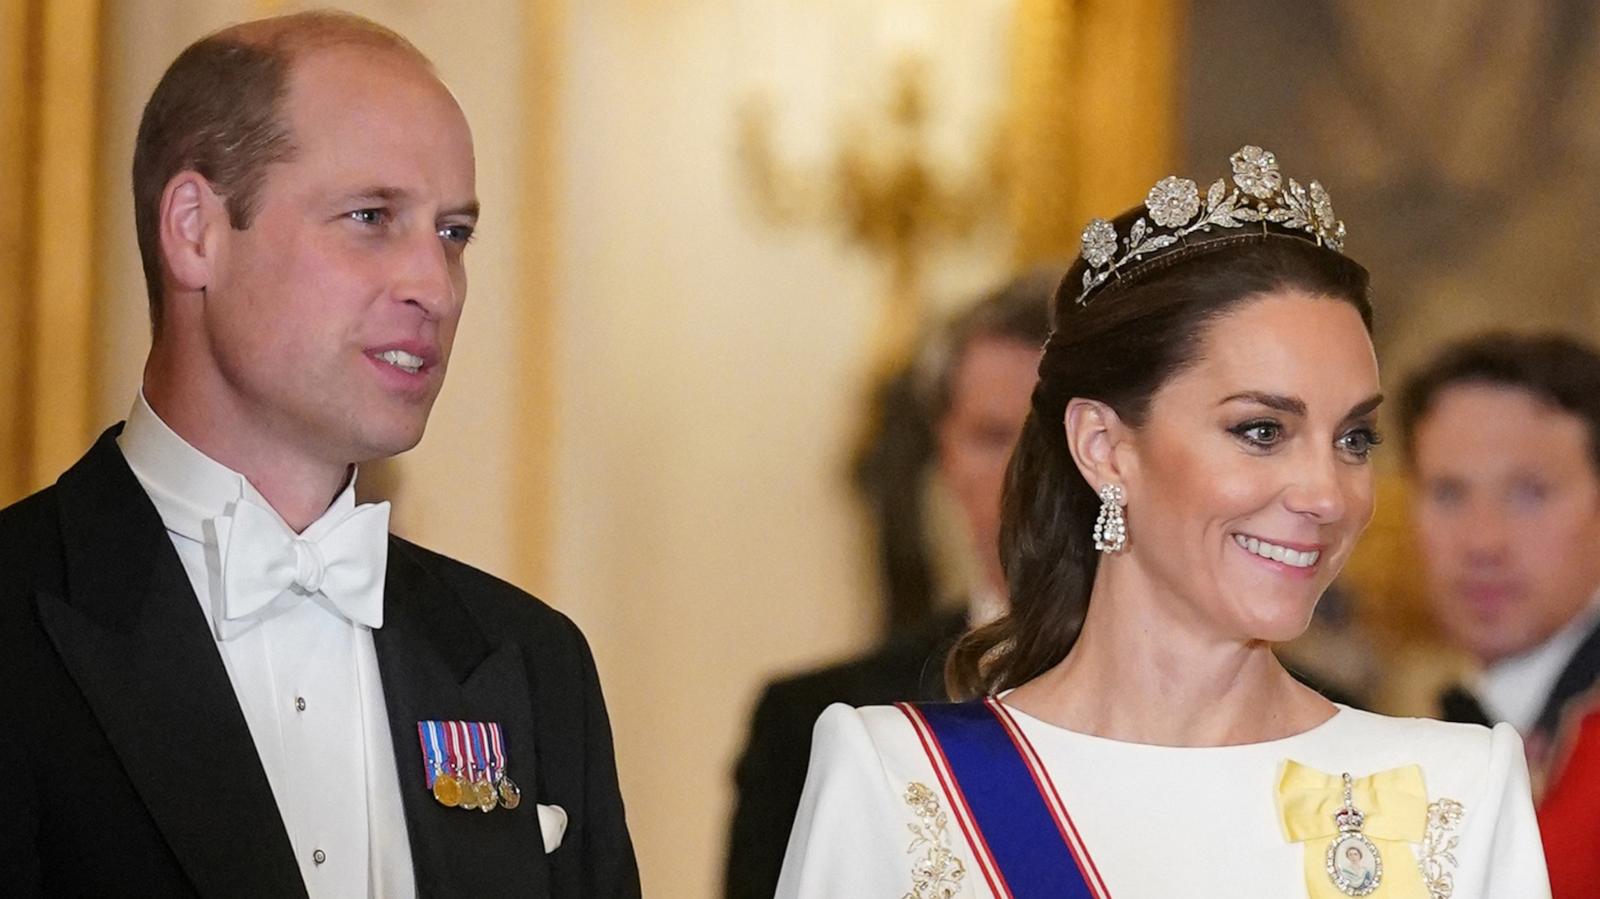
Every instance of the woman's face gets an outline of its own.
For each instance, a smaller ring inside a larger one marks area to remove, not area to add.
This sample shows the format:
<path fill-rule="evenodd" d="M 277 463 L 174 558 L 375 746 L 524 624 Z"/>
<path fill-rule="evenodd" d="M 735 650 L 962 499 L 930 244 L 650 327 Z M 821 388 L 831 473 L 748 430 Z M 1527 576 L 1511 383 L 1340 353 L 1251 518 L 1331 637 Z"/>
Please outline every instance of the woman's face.
<path fill-rule="evenodd" d="M 1174 602 L 1173 612 L 1226 639 L 1284 641 L 1299 635 L 1307 625 L 1316 602 L 1342 566 L 1373 512 L 1374 478 L 1369 453 L 1375 441 L 1375 411 L 1379 401 L 1378 371 L 1371 341 L 1356 309 L 1346 302 L 1285 290 L 1245 302 L 1209 326 L 1197 361 L 1153 395 L 1147 421 L 1116 449 L 1128 497 L 1129 552 L 1125 560 L 1137 568 L 1154 594 Z"/>

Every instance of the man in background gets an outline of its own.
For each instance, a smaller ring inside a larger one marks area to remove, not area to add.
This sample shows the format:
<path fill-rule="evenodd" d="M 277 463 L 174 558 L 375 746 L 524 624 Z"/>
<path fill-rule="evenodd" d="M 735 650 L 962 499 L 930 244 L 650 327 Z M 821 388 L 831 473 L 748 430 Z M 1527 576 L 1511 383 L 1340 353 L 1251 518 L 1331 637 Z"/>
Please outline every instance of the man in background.
<path fill-rule="evenodd" d="M 1414 519 L 1433 611 L 1445 635 L 1480 665 L 1475 681 L 1445 691 L 1440 714 L 1455 721 L 1511 723 L 1524 737 L 1555 897 L 1591 896 L 1600 878 L 1600 719 L 1584 720 L 1597 707 L 1600 672 L 1600 353 L 1567 337 L 1488 334 L 1451 345 L 1414 375 L 1402 392 L 1400 415 L 1415 499 Z"/>
<path fill-rule="evenodd" d="M 830 703 L 841 702 L 856 706 L 907 700 L 943 699 L 943 654 L 965 628 L 992 620 L 1007 609 L 998 546 L 1001 489 L 1010 455 L 1028 411 L 1040 352 L 1048 333 L 1048 306 L 1060 274 L 1041 270 L 1014 280 L 950 321 L 933 350 L 929 390 L 938 475 L 960 507 L 977 575 L 957 609 L 892 636 L 866 655 L 768 684 L 754 712 L 749 740 L 735 771 L 737 794 L 725 871 L 725 895 L 731 899 L 769 899 L 774 892 L 805 779 L 815 719 Z"/>
<path fill-rule="evenodd" d="M 167 69 L 143 112 L 133 162 L 135 222 L 150 302 L 153 342 L 126 424 L 113 427 L 54 485 L 0 512 L 0 683 L 0 891 L 9 896 L 409 897 L 432 896 L 638 897 L 640 885 L 617 782 L 609 725 L 589 647 L 572 621 L 509 584 L 388 534 L 388 505 L 355 502 L 357 464 L 402 453 L 419 442 L 448 363 L 467 288 L 464 255 L 478 218 L 473 145 L 465 116 L 426 58 L 400 35 L 353 15 L 310 13 L 240 24 L 196 41 Z"/>

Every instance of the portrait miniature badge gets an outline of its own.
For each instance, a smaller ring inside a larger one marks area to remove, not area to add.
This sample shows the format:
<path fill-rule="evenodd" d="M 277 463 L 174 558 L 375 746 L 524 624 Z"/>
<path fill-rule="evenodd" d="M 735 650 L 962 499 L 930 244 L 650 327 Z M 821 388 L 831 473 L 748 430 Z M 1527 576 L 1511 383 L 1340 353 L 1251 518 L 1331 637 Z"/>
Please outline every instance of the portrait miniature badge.
<path fill-rule="evenodd" d="M 1353 779 L 1349 773 L 1343 773 L 1343 805 L 1333 814 L 1338 833 L 1330 842 L 1325 855 L 1325 868 L 1334 886 L 1345 895 L 1359 897 L 1373 893 L 1378 887 L 1383 875 L 1383 863 L 1378 848 L 1362 831 L 1366 815 L 1353 803 Z"/>

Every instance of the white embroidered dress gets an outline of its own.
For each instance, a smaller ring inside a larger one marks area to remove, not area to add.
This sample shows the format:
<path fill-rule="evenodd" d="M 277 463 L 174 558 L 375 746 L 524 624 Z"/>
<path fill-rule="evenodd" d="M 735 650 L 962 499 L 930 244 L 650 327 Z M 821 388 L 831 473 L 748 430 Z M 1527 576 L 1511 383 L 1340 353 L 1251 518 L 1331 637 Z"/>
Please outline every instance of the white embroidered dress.
<path fill-rule="evenodd" d="M 1305 844 L 1289 842 L 1279 819 L 1275 790 L 1286 760 L 1336 775 L 1346 772 L 1358 777 L 1414 764 L 1420 766 L 1429 803 L 1455 800 L 1463 812 L 1451 828 L 1436 819 L 1405 861 L 1421 867 L 1429 899 L 1546 899 L 1550 894 L 1520 738 L 1508 724 L 1494 728 L 1382 716 L 1343 707 L 1324 724 L 1292 737 L 1246 745 L 1192 748 L 1127 743 L 1063 730 L 1006 707 L 1047 772 L 1111 898 L 1130 899 L 1225 896 L 1234 899 L 1289 899 L 1306 896 Z M 914 727 L 904 713 L 890 705 L 857 709 L 835 704 L 817 721 L 810 768 L 777 892 L 778 899 L 921 899 L 992 896 Z M 1383 883 L 1370 899 L 1392 895 Z"/>

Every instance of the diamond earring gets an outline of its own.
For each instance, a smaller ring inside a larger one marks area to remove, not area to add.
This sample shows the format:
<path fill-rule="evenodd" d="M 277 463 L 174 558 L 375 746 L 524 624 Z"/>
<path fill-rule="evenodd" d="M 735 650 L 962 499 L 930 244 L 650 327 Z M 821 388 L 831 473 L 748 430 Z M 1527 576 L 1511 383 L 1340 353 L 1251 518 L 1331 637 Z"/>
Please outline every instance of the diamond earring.
<path fill-rule="evenodd" d="M 1125 493 L 1119 485 L 1107 483 L 1098 490 L 1102 503 L 1093 531 L 1094 545 L 1096 550 L 1108 554 L 1120 553 L 1125 549 L 1127 541 L 1127 529 L 1123 510 L 1126 505 Z"/>

